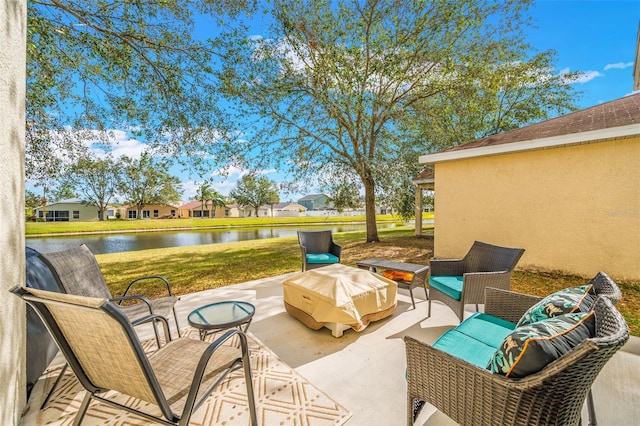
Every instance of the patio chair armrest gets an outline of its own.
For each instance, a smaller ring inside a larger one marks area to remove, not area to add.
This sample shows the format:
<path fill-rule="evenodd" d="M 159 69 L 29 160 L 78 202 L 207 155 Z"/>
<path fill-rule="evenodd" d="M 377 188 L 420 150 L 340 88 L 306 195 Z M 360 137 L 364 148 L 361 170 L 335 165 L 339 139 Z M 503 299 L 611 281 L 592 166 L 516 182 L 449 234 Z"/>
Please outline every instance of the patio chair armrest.
<path fill-rule="evenodd" d="M 429 263 L 430 269 L 430 275 L 435 276 L 462 276 L 464 272 L 464 263 L 462 259 L 431 259 Z"/>
<path fill-rule="evenodd" d="M 157 275 L 152 275 L 150 276 L 146 276 L 138 278 L 130 282 L 127 287 L 123 295 L 126 296 L 128 292 L 134 284 L 142 281 L 155 280 L 159 280 L 163 282 L 166 286 L 168 293 L 169 296 L 172 296 L 171 286 L 169 282 L 165 277 Z"/>
<path fill-rule="evenodd" d="M 200 357 L 198 364 L 195 371 L 186 401 L 184 406 L 182 419 L 185 420 L 185 415 L 188 416 L 206 399 L 214 388 L 218 385 L 219 381 L 223 379 L 225 374 L 213 383 L 203 392 L 199 391 L 209 361 L 216 351 L 224 342 L 236 335 L 240 338 L 240 349 L 241 355 L 229 366 L 229 370 L 233 370 L 237 364 L 242 362 L 249 364 L 249 355 L 248 344 L 246 336 L 242 331 L 235 329 L 228 331 L 209 345 L 204 351 Z M 200 393 L 201 396 L 199 400 L 195 400 Z"/>
<path fill-rule="evenodd" d="M 138 300 L 147 305 L 149 311 L 149 315 L 153 313 L 153 310 L 152 303 L 147 297 L 138 295 L 126 296 L 118 296 L 110 298 L 109 300 L 113 302 L 117 302 L 117 305 L 122 305 L 122 301 L 131 300 Z"/>
<path fill-rule="evenodd" d="M 334 242 L 332 242 L 330 247 L 329 252 L 339 258 L 340 258 L 341 253 L 342 249 L 342 246 Z"/>
<path fill-rule="evenodd" d="M 503 319 L 516 324 L 522 316 L 529 308 L 542 299 L 541 297 L 490 287 L 485 288 L 485 301 L 484 312 L 489 315 Z"/>
<path fill-rule="evenodd" d="M 463 274 L 462 300 L 466 303 L 482 304 L 485 300 L 485 288 L 490 286 L 496 288 L 501 288 L 507 290 L 511 289 L 510 288 L 511 271 L 502 271 L 498 272 L 481 272 L 467 273 Z"/>
<path fill-rule="evenodd" d="M 165 344 L 171 341 L 171 336 L 169 331 L 169 327 L 168 320 L 164 316 L 156 314 L 150 314 L 130 322 L 133 327 L 152 322 L 155 328 L 155 322 L 159 321 L 162 323 L 165 335 Z"/>
<path fill-rule="evenodd" d="M 507 406 L 518 400 L 518 394 L 532 385 L 525 381 L 521 383 L 491 372 L 417 340 L 409 336 L 404 337 L 407 361 L 407 424 L 413 424 L 413 405 L 414 399 L 425 401 L 431 404 L 458 423 L 470 423 L 468 415 L 473 415 L 473 420 L 479 424 L 496 424 L 496 419 L 503 417 Z M 490 404 L 486 401 L 490 394 Z"/>

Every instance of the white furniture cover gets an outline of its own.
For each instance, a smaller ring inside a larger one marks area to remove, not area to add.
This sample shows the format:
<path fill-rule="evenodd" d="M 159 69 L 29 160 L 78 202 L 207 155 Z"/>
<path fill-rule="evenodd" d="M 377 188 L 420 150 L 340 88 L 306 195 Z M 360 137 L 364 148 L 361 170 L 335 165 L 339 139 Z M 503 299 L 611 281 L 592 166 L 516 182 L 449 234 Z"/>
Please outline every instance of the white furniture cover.
<path fill-rule="evenodd" d="M 372 321 L 378 320 L 392 314 L 396 307 L 397 283 L 367 270 L 350 267 L 340 264 L 335 264 L 315 269 L 306 271 L 286 279 L 283 283 L 283 293 L 286 310 L 311 328 L 318 329 L 327 323 L 336 323 L 350 326 L 357 331 L 361 331 Z"/>

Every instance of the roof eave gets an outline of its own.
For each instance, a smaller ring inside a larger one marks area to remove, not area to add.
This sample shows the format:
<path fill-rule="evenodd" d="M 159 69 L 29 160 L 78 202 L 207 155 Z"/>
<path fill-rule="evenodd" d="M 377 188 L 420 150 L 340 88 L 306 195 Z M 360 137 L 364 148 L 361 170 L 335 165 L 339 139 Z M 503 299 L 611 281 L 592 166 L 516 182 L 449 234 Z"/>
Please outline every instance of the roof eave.
<path fill-rule="evenodd" d="M 448 161 L 465 159 L 485 156 L 550 148 L 594 142 L 624 137 L 635 136 L 640 135 L 640 124 L 629 125 L 570 134 L 545 138 L 472 148 L 436 153 L 424 155 L 419 157 L 420 164 L 433 164 Z"/>

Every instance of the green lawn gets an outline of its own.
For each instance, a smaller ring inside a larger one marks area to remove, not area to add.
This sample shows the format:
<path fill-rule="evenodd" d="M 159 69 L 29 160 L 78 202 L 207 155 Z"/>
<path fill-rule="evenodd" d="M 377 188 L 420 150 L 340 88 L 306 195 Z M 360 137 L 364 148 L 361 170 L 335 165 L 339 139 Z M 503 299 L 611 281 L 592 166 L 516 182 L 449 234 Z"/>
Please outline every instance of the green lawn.
<path fill-rule="evenodd" d="M 365 223 L 365 216 L 326 216 L 328 217 L 256 218 L 229 218 L 163 219 L 141 220 L 115 220 L 87 222 L 26 222 L 26 235 L 39 235 L 63 233 L 77 233 L 133 231 L 208 228 L 241 227 L 296 225 L 319 225 L 327 223 Z M 375 219 L 379 222 L 397 222 L 402 225 L 401 219 L 391 215 L 380 215 Z"/>

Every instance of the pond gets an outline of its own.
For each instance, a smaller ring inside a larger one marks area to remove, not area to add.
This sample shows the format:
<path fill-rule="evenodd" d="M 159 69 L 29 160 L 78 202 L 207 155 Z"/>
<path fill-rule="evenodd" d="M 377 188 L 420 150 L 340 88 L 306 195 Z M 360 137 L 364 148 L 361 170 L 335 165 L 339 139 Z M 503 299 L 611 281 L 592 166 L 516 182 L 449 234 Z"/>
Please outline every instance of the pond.
<path fill-rule="evenodd" d="M 325 230 L 330 229 L 334 232 L 365 231 L 365 225 L 350 225 L 269 227 L 251 228 L 194 230 L 184 231 L 166 231 L 116 234 L 102 234 L 44 237 L 30 237 L 26 239 L 26 245 L 42 253 L 58 251 L 84 244 L 88 246 L 94 254 L 101 254 L 133 251 L 157 248 L 210 244 L 244 241 L 269 238 L 292 237 L 296 236 L 298 230 Z M 379 229 L 384 228 L 395 227 L 394 223 L 377 224 Z"/>

